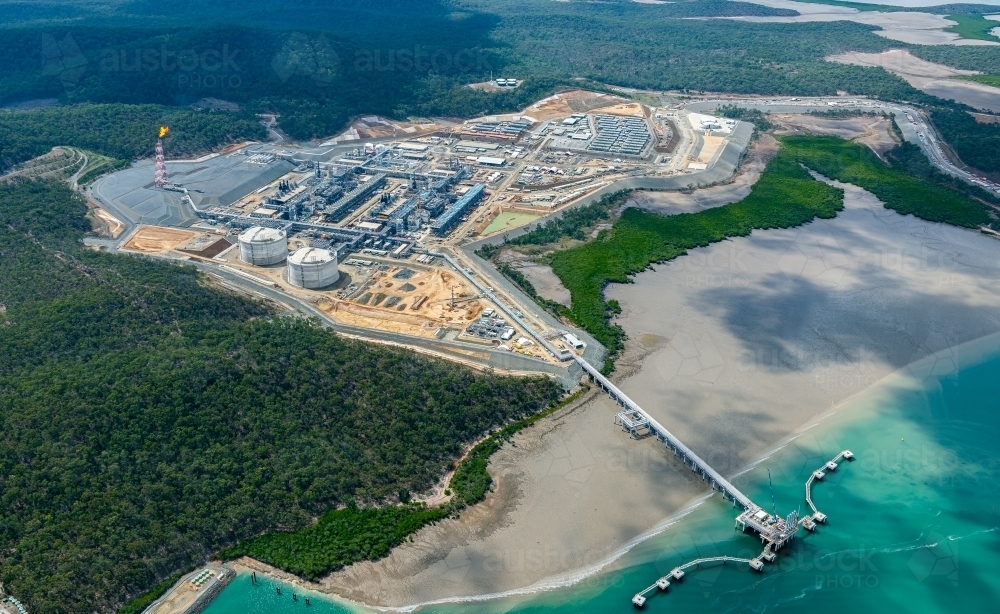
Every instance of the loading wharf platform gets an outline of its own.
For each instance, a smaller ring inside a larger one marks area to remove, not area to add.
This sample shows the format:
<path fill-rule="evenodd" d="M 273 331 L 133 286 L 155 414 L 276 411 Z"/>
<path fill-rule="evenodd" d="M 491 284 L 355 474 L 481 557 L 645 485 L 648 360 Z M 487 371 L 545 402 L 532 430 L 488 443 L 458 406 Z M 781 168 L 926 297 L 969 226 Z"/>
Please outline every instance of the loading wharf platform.
<path fill-rule="evenodd" d="M 676 568 L 669 574 L 635 595 L 631 601 L 638 609 L 644 606 L 649 593 L 655 590 L 667 591 L 673 578 L 675 582 L 683 578 L 686 569 L 713 562 L 747 564 L 752 571 L 763 571 L 764 565 L 776 560 L 777 551 L 794 539 L 800 525 L 813 532 L 817 523 L 826 522 L 826 516 L 816 508 L 811 495 L 813 481 L 824 479 L 825 471 L 835 471 L 841 459 L 853 460 L 852 452 L 846 449 L 811 474 L 805 486 L 807 502 L 814 513 L 801 519 L 796 510 L 783 517 L 767 511 L 755 503 L 703 460 L 661 424 L 653 418 L 594 367 L 581 357 L 573 357 L 597 386 L 623 409 L 615 415 L 615 423 L 634 438 L 654 437 L 679 458 L 692 470 L 741 510 L 736 519 L 736 528 L 745 531 L 749 528 L 759 536 L 764 545 L 762 553 L 751 559 L 724 556 L 696 559 Z"/>
<path fill-rule="evenodd" d="M 765 562 L 770 563 L 775 561 L 777 556 L 773 547 L 775 542 L 765 540 L 763 530 L 767 530 L 766 519 L 760 516 L 761 512 L 756 512 L 750 518 L 745 518 L 750 510 L 745 510 L 737 519 L 737 528 L 745 528 L 740 525 L 745 522 L 761 523 L 765 525 L 758 529 L 765 541 L 764 551 L 754 559 L 745 559 L 727 556 L 722 556 L 696 559 L 673 569 L 670 574 L 659 579 L 655 583 L 639 592 L 633 597 L 632 602 L 636 608 L 643 608 L 648 598 L 647 595 L 657 589 L 664 591 L 668 590 L 671 584 L 671 580 L 678 581 L 684 577 L 686 569 L 700 566 L 706 563 L 721 561 L 723 565 L 728 562 L 746 563 L 750 570 L 761 572 Z M 853 461 L 855 455 L 849 450 L 844 450 L 811 474 L 805 485 L 806 501 L 814 513 L 810 516 L 806 516 L 798 520 L 799 525 L 811 532 L 817 528 L 817 523 L 825 523 L 828 517 L 818 510 L 812 498 L 811 488 L 814 482 L 825 477 L 824 471 L 835 471 L 841 460 Z M 791 524 L 794 513 L 784 520 L 783 531 L 790 528 L 794 531 L 798 527 Z"/>

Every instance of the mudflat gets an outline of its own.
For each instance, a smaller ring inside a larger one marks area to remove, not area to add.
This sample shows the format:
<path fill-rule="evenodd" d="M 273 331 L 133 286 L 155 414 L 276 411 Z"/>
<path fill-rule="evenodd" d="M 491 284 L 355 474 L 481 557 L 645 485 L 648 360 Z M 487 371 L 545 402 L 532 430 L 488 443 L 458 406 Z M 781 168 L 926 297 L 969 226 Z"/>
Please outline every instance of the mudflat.
<path fill-rule="evenodd" d="M 845 209 L 836 219 L 817 221 L 796 229 L 763 231 L 703 248 L 637 276 L 634 284 L 609 286 L 607 296 L 619 300 L 624 310 L 619 321 L 629 334 L 629 353 L 621 361 L 616 379 L 627 393 L 722 473 L 732 475 L 800 428 L 900 368 L 933 353 L 1000 331 L 1000 241 L 973 231 L 923 221 L 886 210 L 872 194 L 846 184 Z M 393 607 L 545 587 L 587 574 L 706 493 L 705 485 L 653 440 L 634 441 L 613 426 L 614 405 L 596 395 L 520 434 L 490 462 L 499 485 L 484 504 L 421 532 L 382 561 L 356 564 L 323 580 L 324 589 L 369 604 Z"/>
<path fill-rule="evenodd" d="M 933 45 L 995 45 L 1000 43 L 975 39 L 964 39 L 959 34 L 944 31 L 956 23 L 941 15 L 919 12 L 901 11 L 897 12 L 859 11 L 853 8 L 830 5 L 799 2 L 788 0 L 753 0 L 754 3 L 776 8 L 791 9 L 801 13 L 797 16 L 779 17 L 736 17 L 731 19 L 755 22 L 791 23 L 842 21 L 851 21 L 881 27 L 873 33 L 889 39 L 912 44 Z"/>
<path fill-rule="evenodd" d="M 960 76 L 978 74 L 977 71 L 955 69 L 947 66 L 926 61 L 912 55 L 906 50 L 890 50 L 879 53 L 869 53 L 853 52 L 826 57 L 828 61 L 865 66 L 877 66 L 900 76 L 914 87 L 939 98 L 954 100 L 977 109 L 985 109 L 1000 113 L 1000 89 L 976 82 L 959 79 Z"/>
<path fill-rule="evenodd" d="M 832 220 L 822 220 L 794 229 L 755 232 L 751 236 L 716 244 L 637 276 L 634 284 L 609 286 L 607 295 L 620 301 L 625 311 L 620 321 L 632 338 L 655 334 L 665 339 L 664 347 L 644 360 L 639 371 L 622 385 L 629 395 L 723 473 L 734 473 L 809 421 L 895 371 L 930 354 L 1000 331 L 999 241 L 975 231 L 926 222 L 884 209 L 874 196 L 854 186 L 837 184 L 845 190 L 845 210 Z"/>

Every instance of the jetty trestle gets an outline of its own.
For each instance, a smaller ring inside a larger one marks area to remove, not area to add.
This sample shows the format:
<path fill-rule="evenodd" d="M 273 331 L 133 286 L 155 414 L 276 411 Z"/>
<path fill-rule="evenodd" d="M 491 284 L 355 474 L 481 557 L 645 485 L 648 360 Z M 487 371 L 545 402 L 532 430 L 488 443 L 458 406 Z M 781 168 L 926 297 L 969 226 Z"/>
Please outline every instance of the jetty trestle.
<path fill-rule="evenodd" d="M 822 480 L 826 475 L 823 470 L 832 471 L 836 470 L 839 462 L 843 459 L 849 461 L 854 459 L 853 453 L 849 450 L 844 450 L 832 459 L 824 464 L 821 468 L 814 471 L 805 484 L 805 496 L 807 503 L 813 512 L 811 516 L 804 517 L 800 522 L 804 528 L 810 531 L 815 530 L 817 524 L 821 524 L 826 522 L 827 516 L 818 510 L 812 498 L 811 490 L 814 482 Z"/>
<path fill-rule="evenodd" d="M 732 500 L 744 509 L 756 508 L 752 501 L 697 455 L 661 424 L 653 418 L 594 367 L 581 357 L 573 356 L 585 372 L 615 403 L 624 409 L 615 416 L 615 423 L 636 438 L 654 436 L 716 490 L 720 491 L 724 497 Z"/>
<path fill-rule="evenodd" d="M 654 436 L 713 488 L 742 508 L 736 519 L 736 527 L 744 531 L 748 528 L 757 532 L 765 546 L 761 554 L 752 559 L 723 556 L 697 559 L 673 569 L 669 575 L 660 578 L 653 584 L 633 596 L 632 603 L 637 608 L 643 608 L 647 600 L 647 595 L 654 590 L 667 591 L 672 577 L 676 582 L 684 577 L 684 569 L 715 561 L 746 563 L 751 570 L 762 572 L 766 563 L 774 562 L 780 549 L 794 539 L 800 524 L 810 531 L 816 530 L 816 523 L 825 522 L 826 518 L 815 506 L 811 497 L 811 487 L 814 481 L 824 479 L 825 471 L 836 471 L 840 459 L 853 460 L 852 452 L 846 449 L 811 474 L 805 486 L 807 501 L 813 512 L 812 516 L 801 518 L 796 510 L 783 518 L 768 513 L 740 491 L 632 400 L 582 357 L 574 356 L 585 372 L 616 404 L 624 409 L 615 415 L 615 423 L 635 439 Z"/>

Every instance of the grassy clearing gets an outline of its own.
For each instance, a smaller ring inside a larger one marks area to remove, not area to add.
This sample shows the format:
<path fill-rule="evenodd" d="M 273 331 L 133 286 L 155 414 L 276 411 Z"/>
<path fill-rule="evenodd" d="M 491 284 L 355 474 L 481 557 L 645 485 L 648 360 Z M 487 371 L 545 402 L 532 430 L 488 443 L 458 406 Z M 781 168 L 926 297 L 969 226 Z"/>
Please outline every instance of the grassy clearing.
<path fill-rule="evenodd" d="M 958 78 L 965 80 L 977 82 L 987 85 L 1000 88 L 1000 75 L 963 75 Z"/>
<path fill-rule="evenodd" d="M 131 163 L 127 160 L 121 160 L 91 151 L 82 151 L 87 156 L 88 162 L 86 167 L 77 180 L 77 184 L 84 185 L 104 174 L 124 167 Z"/>
<path fill-rule="evenodd" d="M 747 197 L 739 202 L 693 214 L 663 216 L 628 208 L 610 231 L 601 232 L 595 240 L 575 248 L 557 252 L 549 257 L 552 269 L 571 293 L 573 305 L 563 313 L 608 347 L 609 353 L 603 370 L 612 371 L 614 358 L 624 348 L 625 332 L 610 320 L 620 309 L 615 301 L 604 301 L 603 290 L 608 283 L 627 283 L 633 275 L 656 263 L 664 262 L 685 254 L 687 250 L 708 245 L 730 237 L 747 236 L 754 230 L 794 227 L 821 218 L 833 218 L 843 207 L 843 191 L 813 179 L 806 167 L 832 178 L 859 186 L 875 194 L 888 208 L 928 220 L 973 228 L 990 222 L 988 207 L 955 189 L 886 165 L 867 147 L 835 137 L 786 137 L 781 139 L 782 147 Z"/>
<path fill-rule="evenodd" d="M 272 531 L 223 551 L 218 555 L 223 561 L 248 556 L 312 581 L 357 561 L 380 559 L 422 527 L 456 514 L 466 507 L 482 501 L 491 489 L 492 479 L 487 470 L 489 458 L 505 444 L 514 434 L 573 402 L 586 392 L 584 388 L 539 413 L 513 422 L 497 430 L 484 440 L 473 447 L 458 465 L 449 483 L 452 499 L 447 505 L 431 508 L 421 504 L 408 504 L 375 508 L 348 507 L 326 513 L 313 525 L 292 532 Z M 401 493 L 401 498 L 408 499 L 408 493 Z"/>
<path fill-rule="evenodd" d="M 955 33 L 966 39 L 996 41 L 1000 39 L 989 32 L 995 28 L 1000 27 L 1000 22 L 988 19 L 979 14 L 957 14 L 955 15 L 948 15 L 947 19 L 957 22 L 958 24 L 945 29 L 944 31 Z"/>
<path fill-rule="evenodd" d="M 482 231 L 482 236 L 487 236 L 517 228 L 538 219 L 539 215 L 515 212 L 502 212 Z"/>

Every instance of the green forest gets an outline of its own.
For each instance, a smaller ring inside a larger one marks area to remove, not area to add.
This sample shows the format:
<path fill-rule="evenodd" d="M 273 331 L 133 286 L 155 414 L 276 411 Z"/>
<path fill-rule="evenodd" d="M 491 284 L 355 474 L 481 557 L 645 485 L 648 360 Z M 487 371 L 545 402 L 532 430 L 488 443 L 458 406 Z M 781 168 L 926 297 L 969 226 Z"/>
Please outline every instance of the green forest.
<path fill-rule="evenodd" d="M 943 104 L 883 70 L 825 62 L 826 56 L 847 51 L 881 51 L 901 45 L 872 33 L 874 27 L 850 22 L 783 24 L 689 19 L 693 17 L 787 15 L 790 11 L 741 2 L 697 0 L 658 5 L 629 2 L 559 3 L 529 0 L 391 1 L 376 3 L 344 0 L 334 12 L 310 2 L 293 2 L 276 11 L 270 3 L 224 1 L 217 3 L 184 2 L 167 12 L 153 2 L 130 3 L 127 12 L 104 6 L 99 15 L 91 3 L 67 3 L 59 17 L 31 21 L 19 4 L 3 3 L 7 25 L 0 46 L 5 62 L 0 68 L 0 104 L 50 97 L 67 104 L 96 103 L 151 104 L 185 106 L 209 97 L 239 103 L 246 113 L 276 112 L 284 132 L 299 140 L 338 133 L 350 118 L 369 113 L 399 118 L 436 116 L 461 117 L 519 109 L 559 88 L 599 82 L 645 88 L 797 95 L 832 94 L 841 91 L 925 104 Z M 1000 62 L 997 50 L 911 46 L 921 58 L 943 53 L 952 65 L 974 63 L 979 70 Z M 491 75 L 517 76 L 525 82 L 517 89 L 493 93 L 464 87 Z M 21 161 L 30 149 L 19 143 L 7 157 Z M 7 150 L 8 137 L 0 132 L 0 150 Z"/>
<path fill-rule="evenodd" d="M 74 106 L 27 110 L 0 110 L 0 171 L 47 152 L 55 146 L 68 144 L 123 160 L 152 156 L 158 128 L 162 125 L 170 126 L 172 132 L 164 140 L 172 156 L 181 157 L 211 150 L 221 145 L 244 139 L 263 140 L 266 130 L 255 117 L 242 114 L 202 111 L 153 105 L 97 104 L 83 104 Z"/>
<path fill-rule="evenodd" d="M 931 119 L 951 148 L 955 151 L 964 163 L 986 172 L 1000 172 L 1000 123 L 979 123 L 966 112 L 940 108 L 934 108 L 931 113 Z"/>
<path fill-rule="evenodd" d="M 586 392 L 586 388 L 581 388 L 558 404 L 554 404 L 545 410 L 501 427 L 473 447 L 456 467 L 444 494 L 452 497 L 447 504 L 432 509 L 418 503 L 378 508 L 359 508 L 353 505 L 328 512 L 317 523 L 295 531 L 273 531 L 234 546 L 222 552 L 219 557 L 226 559 L 248 556 L 314 581 L 329 573 L 359 560 L 374 560 L 382 557 L 421 527 L 456 514 L 466 507 L 479 502 L 485 498 L 493 483 L 487 469 L 489 458 L 518 432 L 576 400 Z"/>
<path fill-rule="evenodd" d="M 396 502 L 427 489 L 452 467 L 465 446 L 495 428 L 543 410 L 560 396 L 560 388 L 548 378 L 518 379 L 486 374 L 405 351 L 341 339 L 311 320 L 276 315 L 269 306 L 212 287 L 194 268 L 88 250 L 79 241 L 88 228 L 85 203 L 60 183 L 24 181 L 0 185 L 0 376 L 0 581 L 35 613 L 109 612 L 206 556 L 270 530 L 303 528 L 331 509 Z"/>
<path fill-rule="evenodd" d="M 415 530 L 481 500 L 490 487 L 488 456 L 558 399 L 562 391 L 549 379 L 512 379 L 338 337 L 311 320 L 279 315 L 270 306 L 215 288 L 192 268 L 86 250 L 79 240 L 90 229 L 83 200 L 58 183 L 25 181 L 0 185 L 0 581 L 37 613 L 140 611 L 182 571 L 210 556 L 250 555 L 313 578 L 356 560 L 381 557 Z M 257 113 L 278 113 L 281 130 L 299 140 L 330 136 L 358 115 L 466 117 L 519 109 L 562 88 L 616 86 L 800 96 L 848 93 L 924 105 L 939 131 L 964 162 L 986 172 L 1000 172 L 1000 124 L 977 124 L 965 107 L 924 94 L 885 70 L 825 62 L 829 54 L 902 48 L 925 60 L 1000 75 L 1000 47 L 906 45 L 874 34 L 875 27 L 851 22 L 772 24 L 691 18 L 733 16 L 787 16 L 795 12 L 744 2 L 693 0 L 656 5 L 631 2 L 540 2 L 536 0 L 341 0 L 336 4 L 298 0 L 281 4 L 242 0 L 113 3 L 74 0 L 52 4 L 0 2 L 0 106 L 48 99 L 56 107 L 0 110 L 0 172 L 62 144 L 79 147 L 110 158 L 82 180 L 151 153 L 158 125 L 170 125 L 167 147 L 172 157 L 194 155 L 238 140 L 266 138 Z M 522 245 L 575 244 L 548 257 L 572 296 L 571 308 L 543 301 L 514 269 L 504 271 L 546 307 L 583 327 L 609 349 L 608 372 L 626 337 L 613 320 L 619 307 L 602 297 L 605 286 L 713 241 L 835 216 L 842 205 L 841 191 L 813 179 L 803 166 L 869 190 L 898 212 L 966 227 L 992 224 L 986 204 L 997 198 L 936 172 L 912 145 L 889 151 L 887 166 L 865 147 L 833 138 L 789 137 L 745 200 L 701 213 L 666 217 L 629 209 L 594 240 L 583 243 L 596 222 L 612 218 L 627 196 L 623 192 L 574 210 L 513 241 Z M 957 32 L 982 36 L 989 7 L 955 4 L 932 8 L 936 14 L 962 16 Z M 433 509 L 406 502 L 454 468 L 452 504 Z M 523 79 L 517 89 L 494 93 L 465 87 L 493 75 Z M 237 103 L 240 111 L 197 110 L 206 97 Z M 454 461 L 470 443 L 481 440 L 460 465 Z M 747 118 L 766 128 L 765 116 Z"/>

